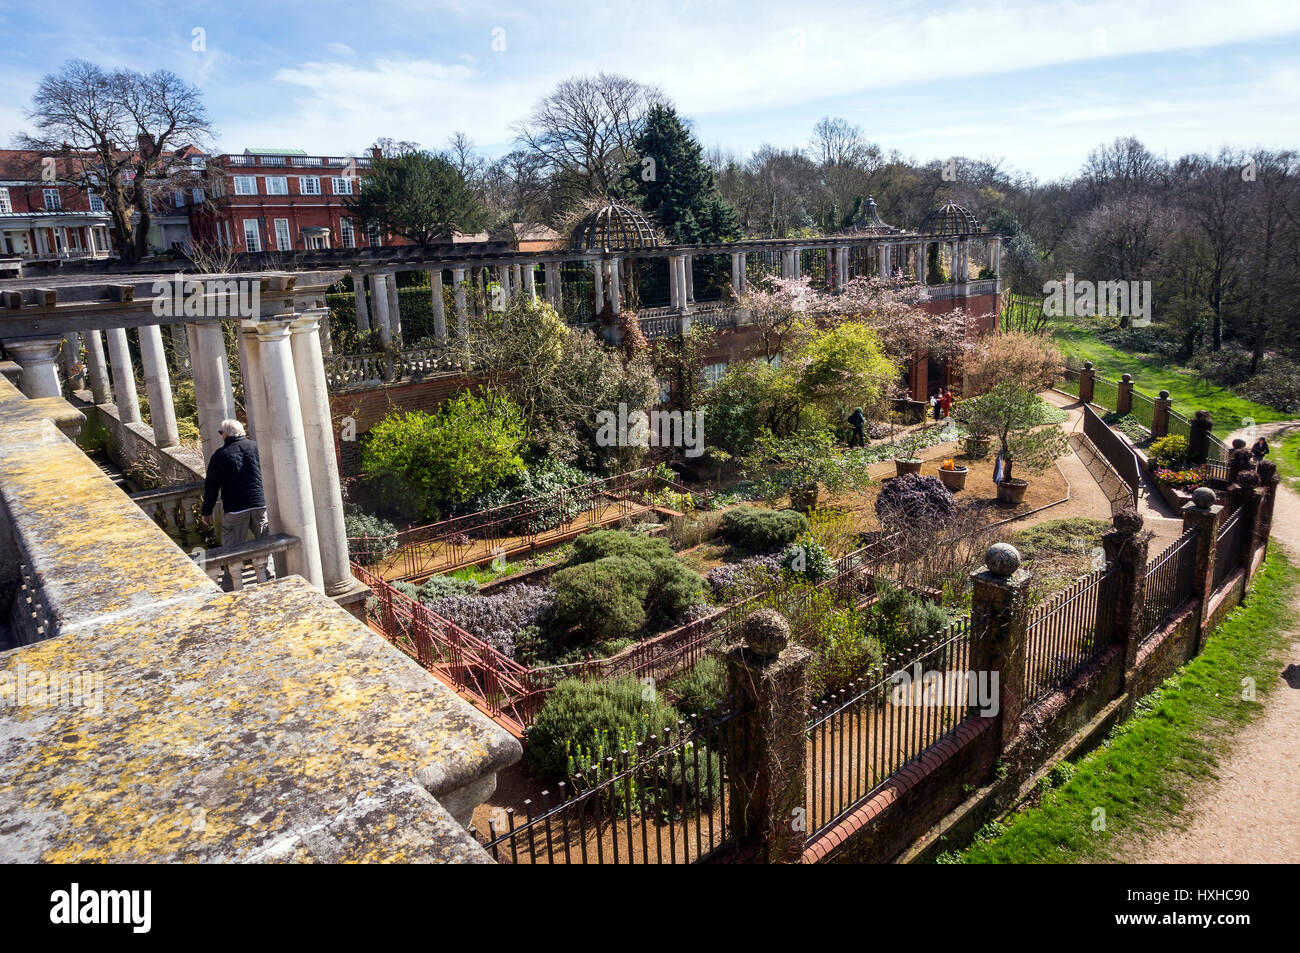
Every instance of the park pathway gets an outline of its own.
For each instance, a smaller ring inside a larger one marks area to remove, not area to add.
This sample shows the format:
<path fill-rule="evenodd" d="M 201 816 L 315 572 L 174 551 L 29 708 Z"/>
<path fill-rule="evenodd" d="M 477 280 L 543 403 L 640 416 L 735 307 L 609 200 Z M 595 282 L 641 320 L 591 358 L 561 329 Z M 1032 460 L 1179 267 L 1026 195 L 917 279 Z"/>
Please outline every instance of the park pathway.
<path fill-rule="evenodd" d="M 1291 631 L 1291 642 L 1277 671 L 1278 684 L 1266 701 L 1263 715 L 1234 738 L 1230 753 L 1219 763 L 1217 777 L 1192 795 L 1186 825 L 1165 831 L 1146 841 L 1132 844 L 1116 858 L 1125 862 L 1162 864 L 1205 863 L 1300 863 L 1300 621 Z M 1271 545 L 1283 544 L 1292 558 L 1300 561 L 1300 496 L 1282 482 L 1276 504 Z M 1258 426 L 1258 430 L 1271 440 L 1277 434 L 1300 427 L 1300 420 Z M 1293 602 L 1300 619 L 1300 593 Z M 1229 434 L 1228 443 L 1240 433 Z"/>

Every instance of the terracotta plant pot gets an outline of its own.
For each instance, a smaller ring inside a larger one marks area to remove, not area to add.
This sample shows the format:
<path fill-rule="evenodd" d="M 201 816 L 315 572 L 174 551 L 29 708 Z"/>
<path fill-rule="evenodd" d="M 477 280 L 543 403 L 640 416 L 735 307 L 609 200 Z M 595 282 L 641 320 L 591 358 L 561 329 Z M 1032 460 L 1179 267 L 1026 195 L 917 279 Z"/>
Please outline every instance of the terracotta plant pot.
<path fill-rule="evenodd" d="M 1017 505 L 1022 503 L 1029 484 L 1023 480 L 1013 478 L 1005 480 L 998 484 L 998 491 L 997 498 L 999 502 Z"/>
<path fill-rule="evenodd" d="M 953 469 L 947 469 L 941 468 L 937 471 L 940 479 L 947 488 L 955 492 L 964 489 L 969 470 L 964 465 Z"/>
<path fill-rule="evenodd" d="M 907 474 L 919 474 L 923 462 L 919 459 L 909 459 L 893 458 L 896 465 L 896 474 L 900 476 Z"/>

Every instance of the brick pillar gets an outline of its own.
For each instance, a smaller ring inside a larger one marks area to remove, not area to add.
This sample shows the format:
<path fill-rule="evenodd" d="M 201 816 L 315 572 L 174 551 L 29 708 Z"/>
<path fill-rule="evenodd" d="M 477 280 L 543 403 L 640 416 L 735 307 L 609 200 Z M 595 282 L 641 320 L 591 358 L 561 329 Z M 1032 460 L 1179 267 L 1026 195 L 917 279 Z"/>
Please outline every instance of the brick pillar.
<path fill-rule="evenodd" d="M 1134 384 L 1130 374 L 1124 373 L 1117 385 L 1117 402 L 1116 413 L 1120 415 L 1131 413 Z"/>
<path fill-rule="evenodd" d="M 1188 459 L 1190 464 L 1199 464 L 1207 461 L 1209 450 L 1209 438 L 1214 426 L 1212 415 L 1207 411 L 1198 409 L 1190 422 L 1189 448 Z"/>
<path fill-rule="evenodd" d="M 1249 575 L 1253 554 L 1259 542 L 1266 492 L 1259 484 L 1258 472 L 1251 470 L 1246 470 L 1237 475 L 1238 482 L 1230 488 L 1235 510 L 1240 510 L 1240 518 L 1244 523 L 1244 530 L 1241 535 L 1241 544 L 1237 559 L 1238 563 Z"/>
<path fill-rule="evenodd" d="M 974 671 L 996 673 L 999 696 L 996 718 L 1000 719 L 1000 747 L 1004 751 L 1015 738 L 1024 704 L 1028 572 L 1020 568 L 1020 554 L 1010 543 L 995 543 L 985 553 L 986 569 L 972 574 L 971 666 Z"/>
<path fill-rule="evenodd" d="M 1210 598 L 1213 590 L 1213 573 L 1216 555 L 1217 521 L 1224 507 L 1216 503 L 1216 494 L 1210 487 L 1200 487 L 1193 492 L 1192 501 L 1182 507 L 1183 532 L 1196 526 L 1197 530 L 1193 593 L 1199 599 L 1197 631 L 1193 646 L 1192 656 L 1199 654 L 1203 646 Z"/>
<path fill-rule="evenodd" d="M 737 704 L 751 711 L 731 723 L 727 738 L 729 796 L 731 820 L 738 847 L 751 855 L 747 862 L 762 864 L 798 862 L 802 854 L 805 840 L 807 670 L 812 653 L 802 647 L 790 644 L 788 623 L 773 609 L 760 609 L 742 622 L 743 642 L 730 648 L 725 657 L 730 691 Z"/>
<path fill-rule="evenodd" d="M 1144 522 L 1142 516 L 1134 510 L 1125 508 L 1112 516 L 1113 528 L 1101 537 L 1107 562 L 1114 567 L 1118 575 L 1113 604 L 1099 606 L 1099 612 L 1111 612 L 1112 641 L 1124 648 L 1124 671 L 1125 682 L 1135 663 L 1137 650 L 1145 634 L 1142 625 L 1145 605 L 1147 565 L 1149 556 L 1150 535 L 1141 532 Z"/>
<path fill-rule="evenodd" d="M 1171 404 L 1170 395 L 1167 390 L 1161 390 L 1157 398 L 1153 403 L 1153 418 L 1151 432 L 1153 439 L 1158 439 L 1168 435 Z"/>
<path fill-rule="evenodd" d="M 1086 404 L 1090 404 L 1094 398 L 1095 376 L 1095 369 L 1092 361 L 1085 361 L 1084 365 L 1080 372 L 1079 389 L 1079 395 L 1080 401 Z"/>
<path fill-rule="evenodd" d="M 1265 493 L 1259 516 L 1259 530 L 1260 542 L 1267 549 L 1273 518 L 1274 507 L 1280 480 L 1277 471 L 1276 463 L 1263 459 L 1256 468 L 1260 479 L 1261 486 Z"/>

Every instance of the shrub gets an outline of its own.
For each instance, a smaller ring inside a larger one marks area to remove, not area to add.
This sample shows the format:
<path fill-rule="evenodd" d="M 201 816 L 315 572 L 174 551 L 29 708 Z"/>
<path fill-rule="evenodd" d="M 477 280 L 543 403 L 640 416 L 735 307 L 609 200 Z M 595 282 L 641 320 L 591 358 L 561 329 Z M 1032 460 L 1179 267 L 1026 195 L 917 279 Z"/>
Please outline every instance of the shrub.
<path fill-rule="evenodd" d="M 769 552 L 787 545 L 809 530 L 809 522 L 804 515 L 792 510 L 770 510 L 741 505 L 725 513 L 720 521 L 723 538 L 736 550 L 743 553 L 754 554 Z"/>
<path fill-rule="evenodd" d="M 1186 460 L 1189 448 L 1187 438 L 1179 434 L 1171 434 L 1153 441 L 1148 450 L 1149 457 L 1166 465 L 1177 466 Z"/>
<path fill-rule="evenodd" d="M 454 622 L 462 628 L 513 659 L 517 653 L 516 635 L 526 628 L 547 624 L 556 600 L 556 594 L 547 588 L 524 585 L 514 585 L 502 592 L 487 596 L 479 595 L 447 596 L 427 603 L 431 611 Z"/>
<path fill-rule="evenodd" d="M 627 637 L 640 630 L 646 621 L 645 602 L 656 572 L 647 561 L 631 556 L 611 556 L 559 570 L 551 579 L 556 596 L 554 620 L 561 627 L 579 626 L 588 640 Z"/>
<path fill-rule="evenodd" d="M 706 656 L 699 661 L 672 686 L 677 698 L 676 706 L 681 713 L 697 714 L 715 709 L 726 696 L 727 680 L 725 666 L 717 656 Z"/>
<path fill-rule="evenodd" d="M 653 622 L 668 623 L 681 618 L 688 608 L 704 601 L 703 581 L 699 575 L 679 560 L 672 556 L 648 561 L 654 575 L 645 603 L 646 616 Z"/>
<path fill-rule="evenodd" d="M 791 546 L 782 557 L 781 564 L 785 569 L 811 582 L 819 582 L 835 574 L 835 564 L 825 547 L 812 539 L 807 539 Z"/>
<path fill-rule="evenodd" d="M 573 564 L 585 563 L 613 556 L 629 556 L 645 560 L 674 557 L 671 545 L 664 539 L 639 533 L 617 530 L 597 530 L 581 535 L 573 541 L 573 555 L 569 561 Z"/>
<path fill-rule="evenodd" d="M 528 732 L 524 758 L 526 765 L 533 776 L 544 782 L 567 781 L 571 775 L 570 759 L 581 750 L 600 749 L 610 740 L 645 741 L 651 734 L 661 738 L 664 730 L 675 726 L 679 719 L 677 710 L 644 690 L 642 684 L 633 676 L 611 681 L 563 680 L 551 691 Z"/>
<path fill-rule="evenodd" d="M 436 519 L 442 507 L 453 507 L 491 489 L 524 467 L 520 452 L 524 444 L 525 424 L 519 409 L 507 399 L 488 393 L 482 397 L 463 392 L 445 403 L 433 414 L 417 411 L 392 414 L 372 427 L 361 447 L 361 470 L 382 504 L 406 517 Z"/>
<path fill-rule="evenodd" d="M 884 481 L 875 504 L 875 511 L 882 524 L 891 528 L 914 527 L 920 525 L 946 522 L 955 514 L 956 510 L 952 492 L 936 477 L 931 475 L 906 474 Z"/>
<path fill-rule="evenodd" d="M 519 515 L 510 514 L 502 524 L 503 532 L 523 534 L 538 533 L 561 525 L 575 518 L 592 504 L 591 495 L 574 489 L 586 485 L 597 478 L 583 470 L 557 461 L 546 461 L 529 467 L 510 477 L 504 485 L 474 497 L 463 509 L 467 512 L 478 512 L 532 500 L 531 504 L 517 507 Z M 572 492 L 560 493 L 566 489 Z"/>
<path fill-rule="evenodd" d="M 778 576 L 781 570 L 781 557 L 773 555 L 762 555 L 748 558 L 737 562 L 723 564 L 709 571 L 705 577 L 705 582 L 715 601 L 720 603 L 740 600 L 768 587 Z"/>
<path fill-rule="evenodd" d="M 452 576 L 434 575 L 419 586 L 418 597 L 423 602 L 432 603 L 444 598 L 456 596 L 469 596 L 478 594 L 478 584 L 471 580 Z"/>
<path fill-rule="evenodd" d="M 396 550 L 398 543 L 395 535 L 397 530 L 394 524 L 375 515 L 358 510 L 345 512 L 344 520 L 350 556 L 365 565 L 377 560 Z"/>
<path fill-rule="evenodd" d="M 947 615 L 940 607 L 884 580 L 878 580 L 876 584 L 878 599 L 871 609 L 869 620 L 870 629 L 886 654 L 892 654 L 908 650 L 919 641 L 937 634 L 945 629 L 948 623 Z"/>

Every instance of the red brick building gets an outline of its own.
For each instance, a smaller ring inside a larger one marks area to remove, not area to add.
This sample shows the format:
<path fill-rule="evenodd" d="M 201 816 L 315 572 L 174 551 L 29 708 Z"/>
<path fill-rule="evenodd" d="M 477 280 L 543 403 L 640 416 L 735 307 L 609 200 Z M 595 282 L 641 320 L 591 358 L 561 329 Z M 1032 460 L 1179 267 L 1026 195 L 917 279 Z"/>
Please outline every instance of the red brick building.
<path fill-rule="evenodd" d="M 106 258 L 112 254 L 111 220 L 100 197 L 91 190 L 61 183 L 80 177 L 79 162 L 66 156 L 46 157 L 28 150 L 0 150 L 0 257 L 15 257 L 30 261 L 81 258 Z"/>

